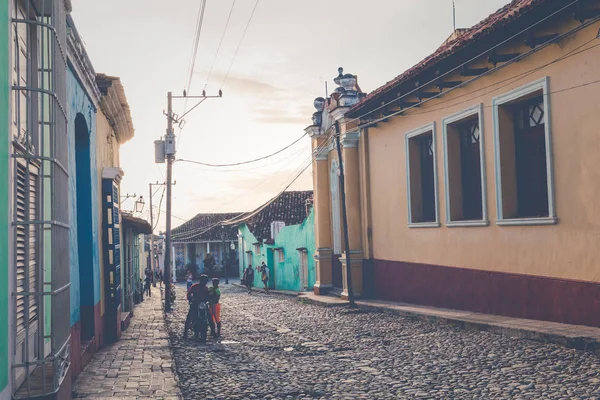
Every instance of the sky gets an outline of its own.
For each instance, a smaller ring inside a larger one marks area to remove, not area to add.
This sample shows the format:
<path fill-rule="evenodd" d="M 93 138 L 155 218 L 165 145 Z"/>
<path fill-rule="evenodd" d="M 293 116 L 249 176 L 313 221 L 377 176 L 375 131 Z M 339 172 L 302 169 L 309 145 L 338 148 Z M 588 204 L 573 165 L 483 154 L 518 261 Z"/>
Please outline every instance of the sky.
<path fill-rule="evenodd" d="M 254 159 L 273 153 L 300 138 L 311 121 L 314 98 L 325 95 L 325 82 L 331 94 L 338 67 L 357 76 L 362 91 L 369 92 L 384 84 L 432 53 L 453 31 L 452 0 L 260 0 L 241 46 L 240 42 L 256 0 L 237 0 L 224 36 L 224 28 L 234 0 L 208 0 L 189 95 L 199 95 L 205 87 L 208 95 L 215 95 L 222 88 L 223 98 L 208 99 L 187 115 L 182 130 L 177 129 L 177 158 L 213 164 L 232 163 Z M 154 142 L 166 133 L 166 92 L 181 95 L 186 87 L 200 0 L 72 0 L 74 20 L 96 72 L 121 77 L 130 106 L 135 130 L 134 138 L 121 146 L 121 168 L 126 172 L 120 188 L 122 193 L 143 195 L 146 203 L 144 211 L 136 215 L 149 220 L 149 183 L 165 182 L 165 164 L 154 164 Z M 310 161 L 310 139 L 305 137 L 296 144 L 275 157 L 240 167 L 214 168 L 176 161 L 173 168 L 173 228 L 199 213 L 250 211 L 262 205 L 281 191 Z M 456 28 L 470 27 L 503 6 L 508 0 L 456 0 Z M 166 197 L 161 187 L 154 187 L 155 223 L 159 231 L 165 228 Z M 288 190 L 312 190 L 311 168 L 309 166 Z M 174 99 L 174 112 L 181 115 L 186 107 L 185 100 Z M 133 210 L 133 198 L 123 203 L 123 210 Z M 187 110 L 196 104 L 188 99 Z M 217 54 L 221 36 L 224 40 Z"/>

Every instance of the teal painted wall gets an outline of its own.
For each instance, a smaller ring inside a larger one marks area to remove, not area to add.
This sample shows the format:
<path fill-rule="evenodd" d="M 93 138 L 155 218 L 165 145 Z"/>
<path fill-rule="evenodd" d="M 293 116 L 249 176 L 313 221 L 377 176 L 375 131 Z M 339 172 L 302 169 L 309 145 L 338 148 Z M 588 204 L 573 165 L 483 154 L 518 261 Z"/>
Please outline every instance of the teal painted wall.
<path fill-rule="evenodd" d="M 298 291 L 302 290 L 302 277 L 300 269 L 300 256 L 297 248 L 307 248 L 308 289 L 312 289 L 316 280 L 314 261 L 315 246 L 314 225 L 314 213 L 312 210 L 310 214 L 301 224 L 284 227 L 279 233 L 273 245 L 261 244 L 260 252 L 256 253 L 253 244 L 258 242 L 245 223 L 239 227 L 239 233 L 242 237 L 239 255 L 240 276 L 244 275 L 243 271 L 248 265 L 248 255 L 246 251 L 252 250 L 252 266 L 255 268 L 265 261 L 271 271 L 269 283 L 269 287 L 279 290 Z M 284 256 L 284 262 L 279 262 L 279 257 L 274 253 L 274 248 L 283 248 Z M 263 287 L 260 274 L 255 271 L 254 286 Z"/>
<path fill-rule="evenodd" d="M 272 257 L 274 265 L 269 265 L 271 271 L 275 271 L 275 288 L 281 290 L 299 291 L 302 290 L 302 278 L 300 268 L 300 257 L 298 248 L 307 248 L 308 289 L 312 289 L 316 281 L 314 261 L 315 244 L 314 227 L 314 213 L 312 210 L 310 214 L 300 225 L 294 225 L 283 227 L 275 239 L 275 244 L 269 247 L 276 248 L 283 248 L 284 256 L 284 262 L 280 262 L 277 254 Z"/>
<path fill-rule="evenodd" d="M 67 98 L 69 157 L 70 225 L 70 265 L 71 287 L 70 291 L 71 311 L 71 327 L 80 320 L 80 301 L 83 300 L 84 304 L 90 306 L 97 304 L 100 300 L 100 270 L 98 250 L 99 236 L 99 229 L 98 206 L 91 206 L 91 224 L 87 227 L 92 236 L 91 245 L 87 248 L 82 250 L 91 252 L 92 268 L 86 271 L 93 273 L 83 278 L 93 280 L 93 291 L 85 291 L 81 297 L 80 286 L 79 247 L 78 238 L 77 201 L 77 180 L 75 138 L 75 120 L 78 112 L 84 116 L 89 130 L 90 156 L 90 170 L 88 171 L 91 175 L 90 183 L 91 199 L 93 205 L 99 204 L 98 186 L 94 183 L 98 181 L 98 175 L 96 157 L 96 109 L 71 68 L 67 69 Z"/>
<path fill-rule="evenodd" d="M 240 252 L 244 251 L 244 253 L 239 255 L 240 259 L 240 268 L 241 272 L 240 277 L 243 277 L 243 272 L 248 266 L 248 254 L 245 252 L 251 250 L 252 254 L 251 266 L 255 269 L 254 280 L 254 286 L 263 286 L 259 276 L 261 275 L 256 272 L 256 267 L 260 265 L 263 260 L 266 262 L 265 255 L 266 257 L 266 249 L 264 245 L 261 246 L 259 253 L 255 253 L 253 244 L 258 241 L 248 228 L 246 224 L 244 224 L 239 227 L 239 232 L 242 236 L 243 247 L 240 247 Z M 269 282 L 269 286 L 271 286 L 271 282 Z"/>
<path fill-rule="evenodd" d="M 9 9 L 8 0 L 0 0 L 0 61 L 0 107 L 0 162 L 0 181 L 9 182 L 9 96 L 10 92 L 9 85 L 9 50 L 10 36 Z M 9 254 L 8 244 L 9 224 L 9 185 L 4 184 L 0 186 L 0 321 L 10 321 L 9 302 Z M 9 324 L 4 323 L 0 325 L 0 394 L 8 386 L 10 366 L 9 355 Z"/>

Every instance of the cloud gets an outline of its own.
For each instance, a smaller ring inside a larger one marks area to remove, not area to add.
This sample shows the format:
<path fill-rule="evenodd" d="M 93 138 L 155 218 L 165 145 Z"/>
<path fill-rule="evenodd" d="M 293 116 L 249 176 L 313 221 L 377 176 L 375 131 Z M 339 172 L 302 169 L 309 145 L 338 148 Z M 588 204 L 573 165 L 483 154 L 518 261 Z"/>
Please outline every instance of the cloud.
<path fill-rule="evenodd" d="M 252 101 L 248 103 L 250 111 L 257 122 L 268 124 L 310 124 L 313 111 L 310 104 L 305 104 L 299 101 L 297 94 L 300 89 L 292 87 L 278 87 L 270 83 L 263 80 L 241 75 L 229 75 L 225 91 L 252 98 Z M 216 73 L 217 77 L 217 81 L 224 77 L 222 73 Z"/>

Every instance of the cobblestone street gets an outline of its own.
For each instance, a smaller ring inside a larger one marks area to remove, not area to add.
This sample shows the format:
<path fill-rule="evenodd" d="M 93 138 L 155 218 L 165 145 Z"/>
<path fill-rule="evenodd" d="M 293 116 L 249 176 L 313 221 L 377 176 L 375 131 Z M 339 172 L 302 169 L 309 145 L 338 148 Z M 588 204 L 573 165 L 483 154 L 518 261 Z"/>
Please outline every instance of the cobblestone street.
<path fill-rule="evenodd" d="M 219 343 L 213 341 L 203 346 L 190 339 L 183 340 L 183 325 L 187 309 L 184 287 L 178 287 L 176 308 L 166 319 L 181 389 L 185 399 L 407 399 L 417 398 L 452 399 L 600 399 L 600 358 L 593 354 L 552 345 L 510 338 L 485 332 L 465 331 L 448 325 L 426 322 L 379 311 L 321 307 L 301 303 L 295 298 L 257 293 L 248 294 L 239 288 L 224 285 L 222 301 L 223 335 Z"/>
<path fill-rule="evenodd" d="M 176 400 L 180 398 L 173 371 L 160 297 L 160 291 L 153 288 L 153 297 L 148 297 L 134 309 L 135 314 L 128 329 L 124 333 L 119 342 L 101 348 L 79 376 L 74 386 L 74 398 L 98 399 L 121 399 L 125 400 L 150 399 Z"/>

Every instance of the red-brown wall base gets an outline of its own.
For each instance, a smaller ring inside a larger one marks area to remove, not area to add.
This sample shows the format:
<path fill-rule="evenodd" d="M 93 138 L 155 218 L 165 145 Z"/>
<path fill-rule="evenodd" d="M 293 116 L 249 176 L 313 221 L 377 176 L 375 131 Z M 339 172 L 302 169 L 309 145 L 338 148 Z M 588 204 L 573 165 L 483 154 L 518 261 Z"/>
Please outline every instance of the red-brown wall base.
<path fill-rule="evenodd" d="M 543 277 L 467 269 L 462 268 L 394 261 L 374 260 L 373 269 L 374 297 L 384 300 L 463 310 L 521 318 L 552 321 L 563 323 L 600 327 L 600 283 L 558 279 Z"/>
<path fill-rule="evenodd" d="M 103 338 L 104 334 L 103 325 L 103 320 L 100 314 L 101 310 L 100 302 L 93 306 L 81 306 L 81 312 L 87 315 L 93 315 L 94 325 L 94 336 L 88 341 L 81 342 L 81 327 L 82 321 L 78 321 L 71 329 L 71 369 L 72 379 L 74 380 L 91 360 L 96 351 L 104 344 Z"/>

